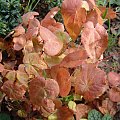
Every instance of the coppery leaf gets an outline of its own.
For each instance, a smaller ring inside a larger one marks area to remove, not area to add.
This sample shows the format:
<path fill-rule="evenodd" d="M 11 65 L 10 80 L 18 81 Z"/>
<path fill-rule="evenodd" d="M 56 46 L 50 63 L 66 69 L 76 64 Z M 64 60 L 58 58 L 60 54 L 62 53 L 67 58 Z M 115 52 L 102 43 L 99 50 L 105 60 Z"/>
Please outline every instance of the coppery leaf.
<path fill-rule="evenodd" d="M 118 74 L 114 72 L 109 72 L 108 77 L 108 81 L 110 85 L 111 86 L 116 87 L 120 85 L 120 74 Z"/>
<path fill-rule="evenodd" d="M 90 109 L 90 107 L 84 104 L 78 104 L 76 108 L 76 120 L 80 120 L 81 118 L 86 117 Z"/>
<path fill-rule="evenodd" d="M 62 3 L 62 8 L 61 10 L 65 26 L 69 34 L 74 41 L 78 36 L 80 33 L 80 31 L 84 22 L 86 21 L 86 11 L 83 7 L 82 9 L 82 3 L 83 5 L 82 1 L 78 0 L 73 0 L 75 1 L 71 0 L 64 0 Z"/>
<path fill-rule="evenodd" d="M 101 113 L 105 115 L 106 114 L 111 114 L 109 115 L 114 116 L 116 112 L 116 110 L 115 103 L 114 103 L 107 98 L 106 99 L 102 101 L 102 105 L 97 107 L 99 108 L 99 109 Z"/>
<path fill-rule="evenodd" d="M 18 50 L 20 50 L 24 47 L 26 43 L 26 39 L 25 35 L 21 35 L 17 37 L 15 37 L 13 38 L 14 46 L 14 50 L 20 51 Z"/>
<path fill-rule="evenodd" d="M 109 97 L 111 101 L 116 102 L 120 102 L 120 88 L 116 87 L 112 88 L 109 90 Z"/>
<path fill-rule="evenodd" d="M 94 27 L 93 23 L 89 21 L 89 22 L 86 23 L 84 28 L 82 32 L 81 39 L 82 42 L 88 55 L 93 61 L 93 62 L 99 59 L 100 57 L 103 53 L 107 47 L 108 41 L 108 37 L 107 32 L 104 27 L 99 24 L 98 24 Z"/>
<path fill-rule="evenodd" d="M 55 97 L 57 97 L 59 93 L 59 87 L 56 81 L 52 79 L 49 79 L 45 80 L 45 79 L 41 77 L 37 77 L 37 78 L 32 79 L 30 83 L 29 90 L 30 88 L 30 99 L 31 103 L 35 105 L 40 106 L 42 105 L 42 100 L 46 98 L 50 98 L 55 99 Z M 52 84 L 52 88 L 51 86 Z"/>
<path fill-rule="evenodd" d="M 51 31 L 46 28 L 41 26 L 40 29 L 40 35 L 44 42 L 45 42 L 43 48 L 44 48 L 44 52 L 48 55 L 50 56 L 54 56 L 60 53 L 63 47 L 63 42 L 58 39 L 56 35 L 51 32 Z"/>
<path fill-rule="evenodd" d="M 22 100 L 26 91 L 24 87 L 21 85 L 17 83 L 15 83 L 12 81 L 9 80 L 7 81 L 3 84 L 2 89 L 5 94 L 7 94 L 7 96 L 16 100 Z"/>
<path fill-rule="evenodd" d="M 87 63 L 83 63 L 80 69 L 80 71 L 78 74 L 78 70 L 76 76 L 74 76 L 75 78 L 75 92 L 80 95 L 83 95 L 84 99 L 90 101 L 94 100 L 97 96 L 98 97 L 104 93 L 106 89 L 106 77 L 105 72 L 98 68 L 97 69 L 95 64 Z"/>
<path fill-rule="evenodd" d="M 27 26 L 30 20 L 34 18 L 34 16 L 36 16 L 40 14 L 37 12 L 29 12 L 25 14 L 22 16 L 22 21 L 23 25 Z"/>
<path fill-rule="evenodd" d="M 71 110 L 67 107 L 63 106 L 64 107 L 59 108 L 57 112 L 57 116 L 58 120 L 69 120 L 73 119 L 73 111 Z"/>
<path fill-rule="evenodd" d="M 71 89 L 71 82 L 69 78 L 70 78 L 70 75 L 67 69 L 65 68 L 59 68 L 57 72 L 57 74 L 56 79 L 59 85 L 60 89 L 60 95 L 63 97 L 67 96 L 69 93 Z"/>
<path fill-rule="evenodd" d="M 106 14 L 105 18 L 108 19 L 112 19 L 116 18 L 116 12 L 114 12 L 111 8 L 107 8 L 103 6 L 99 6 L 98 8 L 102 13 L 102 17 L 105 13 L 106 11 Z"/>
<path fill-rule="evenodd" d="M 88 56 L 87 55 L 86 51 L 83 49 L 79 49 L 71 53 L 64 57 L 64 58 L 60 64 L 60 66 L 70 68 L 76 67 L 82 64 L 83 60 L 87 59 Z"/>
<path fill-rule="evenodd" d="M 18 26 L 13 29 L 15 32 L 15 33 L 11 36 L 16 37 L 20 35 L 25 34 L 25 30 L 22 25 L 20 25 Z"/>

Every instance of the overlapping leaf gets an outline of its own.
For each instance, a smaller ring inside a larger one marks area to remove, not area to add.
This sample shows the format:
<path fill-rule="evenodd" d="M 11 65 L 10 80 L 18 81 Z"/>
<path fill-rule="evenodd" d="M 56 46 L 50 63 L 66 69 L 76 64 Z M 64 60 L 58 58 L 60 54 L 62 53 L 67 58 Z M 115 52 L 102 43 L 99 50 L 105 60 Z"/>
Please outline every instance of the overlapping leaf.
<path fill-rule="evenodd" d="M 97 24 L 94 28 L 94 24 L 90 21 L 86 23 L 82 32 L 81 39 L 82 42 L 89 57 L 94 61 L 98 60 L 103 53 L 107 47 L 108 41 L 108 37 L 107 32 L 104 27 L 99 24 Z"/>
<path fill-rule="evenodd" d="M 97 97 L 98 97 L 104 93 L 106 89 L 106 79 L 105 72 L 101 70 L 98 67 L 97 69 L 95 64 L 93 64 L 83 63 L 79 73 L 75 74 L 77 75 L 73 77 L 77 77 L 75 79 L 75 92 L 78 94 L 83 95 L 84 99 L 89 101 L 93 100 Z"/>
<path fill-rule="evenodd" d="M 40 35 L 44 42 L 44 47 L 43 45 L 44 51 L 45 53 L 50 56 L 54 56 L 60 53 L 63 47 L 63 42 L 58 39 L 56 35 L 51 32 L 51 31 L 44 27 L 40 26 Z"/>
<path fill-rule="evenodd" d="M 82 4 L 82 0 L 73 0 L 75 1 L 71 0 L 64 0 L 62 4 L 62 8 L 61 10 L 65 26 L 69 34 L 74 41 L 76 39 L 80 33 L 80 31 L 84 22 L 86 21 L 86 11 L 83 7 L 82 9 L 83 2 Z"/>
<path fill-rule="evenodd" d="M 39 77 L 32 79 L 30 82 L 29 91 L 30 89 L 29 94 L 30 92 L 30 99 L 31 103 L 38 106 L 42 106 L 42 100 L 46 98 L 50 99 L 48 98 L 54 99 L 58 96 L 59 92 L 59 88 L 58 84 L 55 80 L 51 79 L 49 79 L 45 80 L 45 79 L 41 77 Z"/>
<path fill-rule="evenodd" d="M 16 100 L 23 100 L 25 92 L 26 92 L 26 89 L 24 88 L 25 87 L 17 83 L 15 83 L 12 81 L 9 80 L 7 81 L 3 84 L 2 89 L 5 94 L 11 98 L 15 99 Z"/>

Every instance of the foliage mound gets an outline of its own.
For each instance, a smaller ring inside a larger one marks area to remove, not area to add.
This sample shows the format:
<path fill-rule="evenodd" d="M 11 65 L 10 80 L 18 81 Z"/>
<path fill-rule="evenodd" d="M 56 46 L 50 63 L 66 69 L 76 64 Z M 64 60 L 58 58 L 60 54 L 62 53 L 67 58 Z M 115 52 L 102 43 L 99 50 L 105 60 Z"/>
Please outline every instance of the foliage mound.
<path fill-rule="evenodd" d="M 22 23 L 13 29 L 14 33 L 11 40 L 8 41 L 1 38 L 0 44 L 1 49 L 0 56 L 1 88 L 2 95 L 1 99 L 5 97 L 14 103 L 16 100 L 19 107 L 16 112 L 20 117 L 31 120 L 44 119 L 48 118 L 50 120 L 69 120 L 74 119 L 75 116 L 77 120 L 80 120 L 82 118 L 88 118 L 88 120 L 110 120 L 116 114 L 117 110 L 117 105 L 120 101 L 120 74 L 114 72 L 106 73 L 98 67 L 100 62 L 103 60 L 103 52 L 107 49 L 108 43 L 108 35 L 106 30 L 103 26 L 104 21 L 102 18 L 102 10 L 98 8 L 95 4 L 94 0 L 89 0 L 85 1 L 81 0 L 63 0 L 61 8 L 61 13 L 63 18 L 64 24 L 56 21 L 54 17 L 60 9 L 58 7 L 52 8 L 43 20 L 39 21 L 36 17 L 40 14 L 36 12 L 28 12 L 22 16 Z M 80 43 L 76 45 L 76 40 L 80 35 L 79 39 Z M 109 16 L 110 12 L 107 17 L 112 19 L 115 15 L 113 16 Z M 98 109 L 101 113 L 97 111 L 91 109 Z M 1 57 L 6 55 L 7 53 L 6 57 Z"/>

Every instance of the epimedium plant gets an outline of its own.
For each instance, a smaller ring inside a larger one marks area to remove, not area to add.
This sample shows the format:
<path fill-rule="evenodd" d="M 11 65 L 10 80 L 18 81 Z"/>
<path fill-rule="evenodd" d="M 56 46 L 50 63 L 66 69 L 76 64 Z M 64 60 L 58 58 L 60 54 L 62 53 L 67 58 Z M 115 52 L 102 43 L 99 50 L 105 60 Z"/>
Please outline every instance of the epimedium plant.
<path fill-rule="evenodd" d="M 106 73 L 98 67 L 103 58 L 102 56 L 107 47 L 108 43 L 108 35 L 106 30 L 103 26 L 104 21 L 102 18 L 102 10 L 98 8 L 95 4 L 94 0 L 86 0 L 88 1 L 80 0 L 64 0 L 61 7 L 61 11 L 64 23 L 57 22 L 54 18 L 55 14 L 60 10 L 58 7 L 52 8 L 43 20 L 39 21 L 36 17 L 40 14 L 36 12 L 29 12 L 23 15 L 21 24 L 14 28 L 14 32 L 12 42 L 8 45 L 9 49 L 6 48 L 6 42 L 1 40 L 1 47 L 0 58 L 1 62 L 0 67 L 1 77 L 2 81 L 1 86 L 1 92 L 5 94 L 12 101 L 18 101 L 22 103 L 22 107 L 18 108 L 17 114 L 20 116 L 30 120 L 46 119 L 53 120 L 75 120 L 74 116 L 78 120 L 85 118 L 89 120 L 99 118 L 99 120 L 103 120 L 105 119 L 112 120 L 117 111 L 117 105 L 120 101 L 120 74 L 113 72 Z M 8 52 L 9 56 L 13 56 L 11 61 L 8 56 L 7 62 L 2 59 L 3 50 L 6 50 Z M 75 41 L 80 34 L 82 36 L 80 38 L 81 44 L 76 44 Z M 20 53 L 19 55 L 21 59 L 16 59 L 16 54 Z M 38 113 L 35 115 L 32 113 Z M 97 109 L 98 111 L 92 110 Z M 14 52 L 9 52 L 11 50 Z"/>

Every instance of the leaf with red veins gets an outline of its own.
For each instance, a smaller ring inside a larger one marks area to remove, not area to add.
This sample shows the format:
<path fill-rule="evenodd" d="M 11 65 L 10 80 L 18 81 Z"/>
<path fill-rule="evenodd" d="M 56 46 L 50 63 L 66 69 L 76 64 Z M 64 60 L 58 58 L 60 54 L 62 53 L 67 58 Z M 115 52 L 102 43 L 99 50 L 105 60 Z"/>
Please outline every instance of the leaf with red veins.
<path fill-rule="evenodd" d="M 111 101 L 116 102 L 120 102 L 120 88 L 118 87 L 113 87 L 115 88 L 111 88 L 109 91 L 109 97 Z"/>
<path fill-rule="evenodd" d="M 17 37 L 15 37 L 13 38 L 14 46 L 14 50 L 20 51 L 18 50 L 20 50 L 24 47 L 26 43 L 26 39 L 25 35 L 21 35 Z"/>
<path fill-rule="evenodd" d="M 12 82 L 14 81 L 9 80 L 7 81 L 3 84 L 2 88 L 1 88 L 4 93 L 10 98 L 14 99 L 15 100 L 23 100 L 25 92 L 26 92 L 26 89 L 21 85 L 17 83 Z"/>
<path fill-rule="evenodd" d="M 105 92 L 106 88 L 106 76 L 105 72 L 98 68 L 96 68 L 96 64 L 87 63 L 83 63 L 81 67 L 79 74 L 77 70 L 77 73 L 75 77 L 74 75 L 75 79 L 75 93 L 76 93 L 83 96 L 85 100 L 91 101 L 100 96 Z"/>
<path fill-rule="evenodd" d="M 64 68 L 59 68 L 59 70 L 57 72 L 56 81 L 58 82 L 60 89 L 60 96 L 63 97 L 67 96 L 69 93 L 71 89 L 71 84 L 70 75 L 68 69 Z"/>
<path fill-rule="evenodd" d="M 50 11 L 41 22 L 41 24 L 42 26 L 47 28 L 51 31 L 54 32 L 58 30 L 63 31 L 64 31 L 64 25 L 62 23 L 58 22 L 55 22 L 57 21 L 53 18 L 57 13 L 60 9 L 57 7 L 55 7 L 50 10 Z"/>
<path fill-rule="evenodd" d="M 51 31 L 44 27 L 40 26 L 40 35 L 44 42 L 43 48 L 45 53 L 50 56 L 54 56 L 60 53 L 63 47 L 63 42 L 58 39 L 56 35 L 51 32 Z"/>
<path fill-rule="evenodd" d="M 30 81 L 30 85 L 29 87 L 30 93 L 29 91 L 30 95 L 30 99 L 31 103 L 38 106 L 42 106 L 42 100 L 46 98 L 54 99 L 58 96 L 59 92 L 59 87 L 56 81 L 52 79 L 49 79 L 45 80 L 45 79 L 41 77 L 36 77 L 38 78 L 35 78 Z M 54 87 L 49 86 L 51 85 Z"/>
<path fill-rule="evenodd" d="M 55 105 L 51 99 L 43 99 L 41 104 L 42 104 L 41 108 L 42 114 L 44 117 L 47 117 L 54 112 L 55 112 Z"/>
<path fill-rule="evenodd" d="M 22 16 L 22 21 L 23 25 L 27 26 L 28 25 L 30 20 L 35 18 L 33 17 L 39 15 L 39 13 L 37 12 L 29 12 L 25 14 Z"/>
<path fill-rule="evenodd" d="M 73 118 L 73 116 L 74 112 L 72 110 L 65 106 L 63 106 L 57 110 L 57 120 L 72 120 Z"/>
<path fill-rule="evenodd" d="M 87 13 L 85 9 L 81 7 L 83 6 L 81 5 L 85 4 L 80 0 L 73 0 L 75 1 L 71 0 L 64 0 L 62 4 L 62 8 L 61 11 L 64 22 L 66 29 L 73 40 L 77 40 L 76 39 L 80 33 L 80 32 L 82 28 L 84 22 L 85 24 L 86 19 L 86 15 Z"/>
<path fill-rule="evenodd" d="M 13 29 L 15 32 L 12 36 L 13 37 L 17 37 L 17 36 L 25 34 L 25 30 L 23 26 L 20 24 L 20 25 L 16 27 Z"/>
<path fill-rule="evenodd" d="M 9 80 L 10 80 L 14 82 L 16 79 L 16 71 L 15 70 L 11 70 L 4 76 Z"/>
<path fill-rule="evenodd" d="M 90 109 L 90 107 L 84 104 L 78 104 L 76 108 L 76 120 L 80 120 L 81 118 L 86 117 Z"/>
<path fill-rule="evenodd" d="M 120 86 L 120 74 L 118 74 L 114 72 L 109 72 L 108 75 L 108 81 L 110 85 L 111 86 L 115 87 Z"/>
<path fill-rule="evenodd" d="M 81 38 L 81 42 L 82 42 L 88 55 L 93 61 L 94 62 L 98 60 L 106 49 L 108 44 L 108 36 L 107 32 L 104 27 L 99 24 L 98 24 L 94 27 L 93 23 L 90 21 L 86 23 L 82 32 Z"/>
<path fill-rule="evenodd" d="M 40 25 L 40 22 L 35 18 L 34 18 L 30 20 L 29 23 L 28 28 L 26 32 L 26 37 L 29 41 L 30 39 L 31 41 L 32 37 L 36 37 L 38 34 L 39 29 Z"/>
<path fill-rule="evenodd" d="M 84 49 L 80 49 L 75 51 L 71 53 L 70 53 L 66 56 L 64 58 L 60 64 L 60 66 L 69 68 L 73 68 L 81 65 L 84 60 L 88 58 L 86 57 L 88 57 L 86 51 Z"/>
<path fill-rule="evenodd" d="M 109 115 L 114 116 L 116 112 L 117 108 L 116 110 L 116 104 L 114 103 L 110 100 L 108 99 L 110 98 L 106 98 L 106 99 L 102 101 L 102 105 L 97 107 L 99 108 L 99 109 L 102 114 L 111 114 Z"/>

